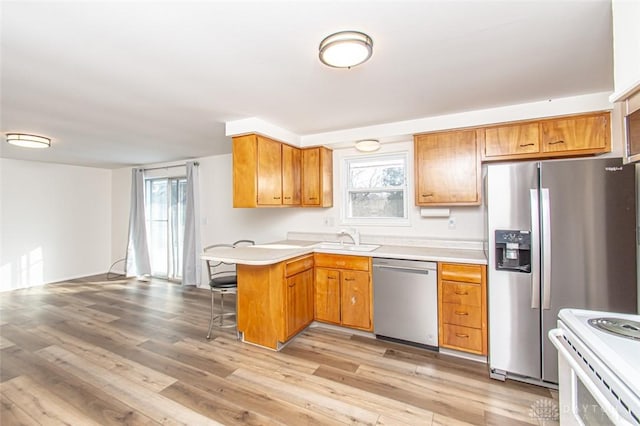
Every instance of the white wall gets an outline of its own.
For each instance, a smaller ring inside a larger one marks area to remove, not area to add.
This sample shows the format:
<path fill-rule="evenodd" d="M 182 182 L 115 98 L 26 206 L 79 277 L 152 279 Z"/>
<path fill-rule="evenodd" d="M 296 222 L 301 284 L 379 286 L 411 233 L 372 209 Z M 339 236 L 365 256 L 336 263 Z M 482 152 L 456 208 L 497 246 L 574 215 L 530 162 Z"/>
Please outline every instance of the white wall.
<path fill-rule="evenodd" d="M 105 272 L 110 263 L 111 229 L 111 171 L 100 169 L 27 161 L 0 159 L 0 230 L 0 291 L 28 287 Z"/>
<path fill-rule="evenodd" d="M 128 234 L 129 215 L 131 191 L 130 192 L 131 178 L 131 168 L 123 168 L 112 171 L 111 200 L 112 200 L 111 221 L 111 226 L 113 230 L 111 238 L 111 255 L 112 263 L 125 257 L 126 253 Z M 119 271 L 125 271 L 121 267 Z"/>

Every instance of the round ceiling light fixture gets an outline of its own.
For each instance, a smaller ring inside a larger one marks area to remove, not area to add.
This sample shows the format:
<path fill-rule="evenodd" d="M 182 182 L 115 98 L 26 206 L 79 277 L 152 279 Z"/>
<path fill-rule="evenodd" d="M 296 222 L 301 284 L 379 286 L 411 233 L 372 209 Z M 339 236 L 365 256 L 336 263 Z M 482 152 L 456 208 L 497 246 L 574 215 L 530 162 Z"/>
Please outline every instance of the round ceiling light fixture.
<path fill-rule="evenodd" d="M 369 139 L 365 140 L 362 140 L 355 142 L 355 147 L 358 151 L 365 152 L 372 152 L 376 151 L 380 149 L 381 145 L 379 141 L 374 139 Z"/>
<path fill-rule="evenodd" d="M 363 63 L 369 59 L 372 55 L 373 41 L 368 35 L 357 31 L 341 31 L 330 35 L 321 41 L 319 48 L 319 58 L 321 62 L 328 66 L 336 68 L 350 68 Z"/>
<path fill-rule="evenodd" d="M 14 133 L 9 133 L 5 135 L 8 143 L 16 146 L 28 148 L 47 148 L 51 146 L 51 139 L 46 137 L 28 134 Z"/>

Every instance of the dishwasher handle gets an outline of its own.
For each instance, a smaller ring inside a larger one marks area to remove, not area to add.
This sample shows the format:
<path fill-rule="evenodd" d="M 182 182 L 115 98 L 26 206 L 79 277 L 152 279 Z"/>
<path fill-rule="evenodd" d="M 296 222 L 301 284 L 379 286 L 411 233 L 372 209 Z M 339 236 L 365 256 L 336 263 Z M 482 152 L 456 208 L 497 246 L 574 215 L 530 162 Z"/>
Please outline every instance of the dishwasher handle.
<path fill-rule="evenodd" d="M 374 263 L 373 267 L 375 268 L 384 269 L 389 269 L 399 271 L 404 271 L 412 273 L 423 273 L 428 276 L 430 270 L 429 269 L 420 268 L 416 267 L 398 266 L 384 265 L 375 265 Z M 436 270 L 431 270 L 432 271 L 436 272 L 434 271 Z"/>

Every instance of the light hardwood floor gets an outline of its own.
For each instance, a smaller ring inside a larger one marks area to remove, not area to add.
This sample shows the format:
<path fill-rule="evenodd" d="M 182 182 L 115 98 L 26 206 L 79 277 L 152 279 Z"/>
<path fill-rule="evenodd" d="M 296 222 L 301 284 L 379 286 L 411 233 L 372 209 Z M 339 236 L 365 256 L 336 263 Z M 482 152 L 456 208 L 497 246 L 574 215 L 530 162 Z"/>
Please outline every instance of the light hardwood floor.
<path fill-rule="evenodd" d="M 210 294 L 208 290 L 188 288 L 166 282 L 108 281 L 91 278 L 0 294 L 0 423 L 4 426 L 23 424 L 117 425 L 128 424 L 279 424 L 296 425 L 313 424 L 506 425 L 539 424 L 531 409 L 555 398 L 548 389 L 513 382 L 502 383 L 489 379 L 486 365 L 323 327 L 308 328 L 279 353 L 236 341 L 234 330 L 216 330 L 211 341 L 205 339 L 208 323 Z"/>

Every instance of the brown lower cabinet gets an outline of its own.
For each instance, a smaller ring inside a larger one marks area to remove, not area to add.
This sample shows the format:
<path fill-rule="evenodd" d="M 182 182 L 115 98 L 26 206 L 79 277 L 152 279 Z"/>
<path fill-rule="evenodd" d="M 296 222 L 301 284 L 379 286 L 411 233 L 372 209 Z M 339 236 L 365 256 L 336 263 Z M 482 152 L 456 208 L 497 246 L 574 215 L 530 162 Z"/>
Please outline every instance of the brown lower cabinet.
<path fill-rule="evenodd" d="M 438 267 L 439 328 L 439 346 L 480 355 L 487 355 L 487 314 L 486 291 L 486 265 L 448 263 L 439 262 Z"/>
<path fill-rule="evenodd" d="M 238 281 L 237 308 L 238 330 L 243 336 L 244 341 L 278 350 L 286 342 L 310 324 L 313 320 L 368 331 L 373 331 L 373 301 L 371 271 L 372 257 L 362 256 L 316 253 L 269 265 L 237 265 Z M 487 353 L 486 266 L 454 263 L 438 263 L 439 343 L 441 347 L 482 355 Z"/>
<path fill-rule="evenodd" d="M 372 331 L 373 327 L 372 315 L 373 311 L 372 307 L 373 303 L 371 287 L 371 258 L 360 256 L 348 256 L 319 253 L 315 253 L 315 320 L 364 330 Z"/>
<path fill-rule="evenodd" d="M 312 322 L 314 313 L 313 303 L 314 259 L 312 254 L 270 265 L 237 265 L 238 282 L 237 305 L 238 330 L 243 336 L 244 341 L 279 350 L 280 346 Z"/>

